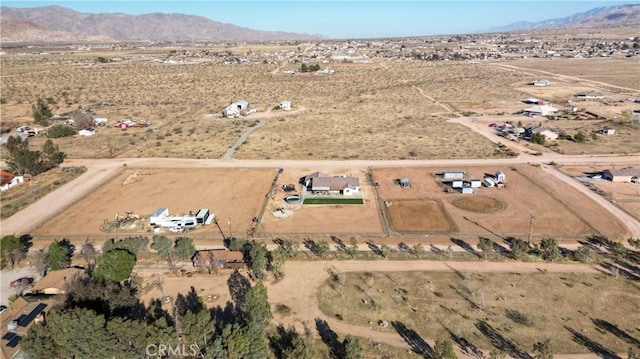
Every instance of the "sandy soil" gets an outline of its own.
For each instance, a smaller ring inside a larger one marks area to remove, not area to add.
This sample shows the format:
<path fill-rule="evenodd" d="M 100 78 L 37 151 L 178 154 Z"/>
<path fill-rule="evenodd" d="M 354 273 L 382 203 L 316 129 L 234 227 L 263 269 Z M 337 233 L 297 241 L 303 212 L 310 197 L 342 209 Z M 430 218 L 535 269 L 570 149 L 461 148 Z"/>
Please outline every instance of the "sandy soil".
<path fill-rule="evenodd" d="M 391 201 L 386 201 L 387 211 L 393 230 L 400 232 L 450 232 L 455 231 L 456 225 L 452 222 L 442 206 L 440 202 L 432 200 L 395 200 Z"/>

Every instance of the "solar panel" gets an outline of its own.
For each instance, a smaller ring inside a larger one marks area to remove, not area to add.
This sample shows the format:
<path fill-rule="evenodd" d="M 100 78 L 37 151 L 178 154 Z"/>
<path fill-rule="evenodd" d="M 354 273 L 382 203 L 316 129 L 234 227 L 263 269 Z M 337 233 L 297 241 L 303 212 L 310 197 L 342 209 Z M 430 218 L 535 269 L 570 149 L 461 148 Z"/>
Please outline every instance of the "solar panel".
<path fill-rule="evenodd" d="M 13 339 L 16 335 L 15 333 L 7 332 L 2 338 L 2 339 L 9 340 Z"/>
<path fill-rule="evenodd" d="M 16 347 L 21 339 L 21 336 L 16 335 L 7 343 L 7 347 L 12 347 L 10 348 Z"/>
<path fill-rule="evenodd" d="M 21 318 L 18 322 L 18 325 L 24 327 L 28 326 L 46 307 L 47 305 L 48 304 L 40 303 L 25 317 Z"/>

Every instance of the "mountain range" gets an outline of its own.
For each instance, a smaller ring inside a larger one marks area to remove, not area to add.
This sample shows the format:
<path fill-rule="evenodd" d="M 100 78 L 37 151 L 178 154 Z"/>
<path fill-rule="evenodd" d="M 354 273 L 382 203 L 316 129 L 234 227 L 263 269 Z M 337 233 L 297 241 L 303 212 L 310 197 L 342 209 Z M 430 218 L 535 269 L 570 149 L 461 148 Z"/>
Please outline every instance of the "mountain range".
<path fill-rule="evenodd" d="M 194 41 L 249 42 L 321 39 L 318 35 L 271 31 L 261 31 L 218 22 L 202 17 L 193 15 L 154 13 L 135 16 L 121 13 L 103 13 L 97 14 L 83 13 L 59 6 L 52 6 L 29 8 L 14 8 L 2 6 L 0 10 L 0 38 L 3 43 L 30 42 L 117 41 Z M 51 36 L 46 37 L 46 32 L 51 32 Z"/>
<path fill-rule="evenodd" d="M 299 40 L 316 40 L 324 38 L 320 35 L 270 31 L 262 31 L 214 21 L 203 17 L 173 13 L 155 13 L 140 15 L 131 15 L 120 13 L 83 13 L 59 6 L 51 6 L 28 8 L 14 8 L 2 6 L 0 10 L 0 42 L 5 43 L 99 42 L 142 41 L 201 41 L 224 42 L 253 42 Z M 640 4 L 625 5 L 597 8 L 567 17 L 547 20 L 539 22 L 519 22 L 504 26 L 484 30 L 483 32 L 498 32 L 567 27 L 594 27 L 635 26 L 640 25 Z"/>
<path fill-rule="evenodd" d="M 628 26 L 636 26 L 640 25 L 640 4 L 630 4 L 626 5 L 594 8 L 585 12 L 575 14 L 567 17 L 550 19 L 538 22 L 529 22 L 523 21 L 510 24 L 485 30 L 484 32 L 498 32 L 519 31 L 537 29 L 568 28 L 575 28 L 579 27 L 584 28 L 607 27 Z"/>

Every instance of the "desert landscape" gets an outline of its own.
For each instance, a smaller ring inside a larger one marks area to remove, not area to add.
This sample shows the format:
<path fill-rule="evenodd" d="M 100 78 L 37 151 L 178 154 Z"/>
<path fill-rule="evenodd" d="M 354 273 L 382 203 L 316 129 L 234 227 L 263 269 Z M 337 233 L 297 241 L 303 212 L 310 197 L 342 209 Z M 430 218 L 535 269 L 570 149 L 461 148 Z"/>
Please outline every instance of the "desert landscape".
<path fill-rule="evenodd" d="M 52 304 L 68 307 L 38 320 L 54 327 L 57 315 L 96 315 L 106 320 L 96 331 L 112 329 L 109 317 L 150 328 L 145 341 L 188 344 L 205 339 L 199 354 L 250 358 L 249 350 L 279 358 L 543 358 L 632 357 L 638 347 L 640 208 L 640 129 L 639 24 L 584 28 L 586 23 L 631 18 L 637 9 L 629 4 L 608 17 L 600 10 L 576 27 L 398 38 L 335 40 L 304 34 L 256 31 L 192 16 L 190 31 L 177 14 L 149 14 L 174 30 L 158 31 L 159 41 L 118 38 L 130 24 L 103 34 L 71 32 L 68 24 L 94 22 L 108 30 L 112 15 L 88 15 L 53 7 L 61 17 L 56 32 L 48 32 L 49 22 L 37 24 L 28 10 L 2 9 L 16 18 L 0 20 L 6 30 L 0 52 L 0 111 L 2 122 L 2 303 L 10 306 L 2 318 L 2 357 L 13 357 L 19 340 L 33 354 L 35 335 L 44 343 L 62 330 L 8 330 L 16 305 L 29 305 L 31 284 L 52 283 L 57 271 L 88 267 L 83 276 L 47 286 Z M 132 338 L 125 351 L 130 358 L 145 350 Z M 228 40 L 201 40 L 215 32 L 227 34 Z M 202 37 L 183 41 L 172 39 L 190 32 Z M 55 36 L 65 41 L 42 41 Z"/>

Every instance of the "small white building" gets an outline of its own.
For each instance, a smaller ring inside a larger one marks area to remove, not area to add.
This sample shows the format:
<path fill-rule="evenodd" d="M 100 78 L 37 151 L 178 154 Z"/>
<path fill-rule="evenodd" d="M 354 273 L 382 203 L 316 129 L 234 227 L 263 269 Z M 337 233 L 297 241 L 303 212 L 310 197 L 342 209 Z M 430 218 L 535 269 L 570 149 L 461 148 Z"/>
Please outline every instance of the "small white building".
<path fill-rule="evenodd" d="M 598 133 L 602 135 L 608 136 L 609 135 L 614 135 L 615 133 L 615 129 L 610 129 L 610 128 L 608 129 L 604 129 L 599 131 Z"/>
<path fill-rule="evenodd" d="M 551 82 L 547 80 L 541 79 L 542 80 L 537 80 L 532 83 L 531 84 L 531 85 L 536 86 L 548 86 L 552 84 Z"/>
<path fill-rule="evenodd" d="M 486 187 L 495 187 L 495 183 L 494 179 L 489 177 L 485 177 L 483 181 L 483 183 L 485 186 Z"/>
<path fill-rule="evenodd" d="M 466 194 L 473 194 L 474 192 L 473 188 L 469 185 L 468 185 L 461 187 L 461 193 Z"/>
<path fill-rule="evenodd" d="M 496 182 L 506 182 L 506 177 L 505 173 L 501 171 L 497 171 L 494 178 L 495 178 Z"/>
<path fill-rule="evenodd" d="M 245 112 L 249 111 L 249 104 L 247 101 L 243 100 L 239 100 L 234 102 L 225 108 L 224 113 L 225 117 L 236 117 Z"/>
<path fill-rule="evenodd" d="M 291 101 L 283 101 L 279 104 L 279 108 L 282 110 L 288 111 L 291 110 Z"/>
<path fill-rule="evenodd" d="M 461 171 L 446 171 L 442 173 L 442 178 L 445 179 L 463 179 L 464 177 L 465 172 Z"/>
<path fill-rule="evenodd" d="M 542 127 L 538 127 L 531 130 L 531 134 L 533 134 L 537 133 L 543 135 L 546 139 L 551 140 L 555 140 L 559 137 L 558 133 L 552 130 Z"/>
<path fill-rule="evenodd" d="M 582 92 L 575 95 L 576 98 L 585 99 L 603 99 L 604 97 L 604 95 L 596 91 L 585 91 L 587 92 Z"/>
<path fill-rule="evenodd" d="M 92 120 L 94 126 L 104 126 L 108 123 L 108 119 L 106 118 L 94 118 L 93 121 Z"/>
<path fill-rule="evenodd" d="M 455 188 L 462 188 L 464 183 L 463 182 L 462 180 L 456 180 L 452 181 L 452 187 Z"/>
<path fill-rule="evenodd" d="M 482 181 L 478 179 L 472 179 L 470 182 L 470 184 L 472 188 L 476 188 L 481 187 L 481 185 Z"/>

